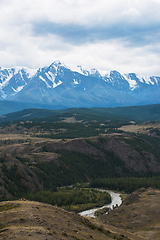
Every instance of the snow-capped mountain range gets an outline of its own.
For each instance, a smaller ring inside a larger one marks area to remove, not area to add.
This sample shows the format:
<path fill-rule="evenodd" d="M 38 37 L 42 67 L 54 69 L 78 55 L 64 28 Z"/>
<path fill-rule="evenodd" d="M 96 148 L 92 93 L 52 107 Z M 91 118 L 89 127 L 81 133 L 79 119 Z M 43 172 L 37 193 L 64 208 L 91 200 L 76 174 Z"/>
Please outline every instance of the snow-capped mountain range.
<path fill-rule="evenodd" d="M 116 71 L 114 71 L 103 73 L 95 69 L 88 70 L 79 66 L 75 68 L 69 68 L 59 61 L 55 61 L 50 66 L 41 68 L 34 70 L 26 67 L 0 68 L 0 100 L 9 100 L 21 102 L 26 102 L 34 104 L 43 104 L 52 106 L 61 105 L 65 107 L 105 107 L 128 106 L 160 103 L 160 77 L 153 76 L 149 77 L 143 76 L 139 76 L 134 73 L 123 74 Z"/>

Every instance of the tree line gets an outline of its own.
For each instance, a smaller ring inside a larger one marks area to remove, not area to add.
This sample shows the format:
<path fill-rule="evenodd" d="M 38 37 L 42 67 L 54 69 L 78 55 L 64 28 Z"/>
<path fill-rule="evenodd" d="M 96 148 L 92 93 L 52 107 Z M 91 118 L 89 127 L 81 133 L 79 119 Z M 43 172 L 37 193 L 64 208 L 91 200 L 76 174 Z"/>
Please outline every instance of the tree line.
<path fill-rule="evenodd" d="M 31 193 L 31 192 L 26 195 L 26 198 L 29 200 L 40 201 L 38 202 L 48 203 L 52 205 L 56 205 L 65 209 L 69 211 L 78 212 L 88 209 L 98 207 L 100 207 L 111 202 L 111 197 L 109 193 L 107 192 L 102 192 L 94 189 L 86 188 L 74 188 L 67 187 L 63 188 L 56 188 L 56 191 L 43 191 Z"/>
<path fill-rule="evenodd" d="M 151 187 L 155 188 L 160 189 L 160 176 L 156 176 L 158 177 L 147 177 L 139 178 L 135 177 L 117 178 L 99 178 L 91 181 L 89 185 L 90 187 L 97 188 L 101 188 L 115 190 L 123 191 L 127 193 L 130 193 L 142 187 L 146 188 Z"/>

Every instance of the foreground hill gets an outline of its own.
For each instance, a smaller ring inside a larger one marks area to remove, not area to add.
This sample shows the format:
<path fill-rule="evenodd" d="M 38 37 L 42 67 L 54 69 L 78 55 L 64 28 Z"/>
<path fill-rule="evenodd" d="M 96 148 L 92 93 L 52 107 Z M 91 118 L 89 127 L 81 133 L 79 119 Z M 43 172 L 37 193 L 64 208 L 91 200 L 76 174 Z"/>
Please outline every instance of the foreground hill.
<path fill-rule="evenodd" d="M 62 209 L 47 204 L 43 204 L 38 202 L 29 201 L 25 201 L 0 202 L 0 239 L 6 240 L 15 239 L 25 240 L 29 239 L 36 240 L 65 239 L 71 240 L 78 239 L 89 239 L 104 240 L 115 239 L 114 236 L 118 236 L 120 240 L 120 236 L 113 234 L 103 230 L 103 228 L 97 227 L 87 220 L 80 216 L 73 213 L 70 213 Z"/>
<path fill-rule="evenodd" d="M 54 206 L 33 201 L 30 201 L 23 199 L 15 201 L 6 201 L 0 203 L 0 239 L 4 239 L 8 240 L 13 239 L 18 239 L 25 240 L 30 239 L 37 240 L 64 239 L 76 240 L 83 239 L 112 240 L 110 239 L 125 240 L 159 240 L 160 232 L 160 213 L 159 209 L 160 199 L 160 190 L 150 188 L 146 189 L 142 188 L 127 196 L 127 197 L 123 202 L 121 206 L 98 218 L 88 220 L 88 219 Z"/>
<path fill-rule="evenodd" d="M 129 195 L 128 196 L 124 201 L 122 205 L 114 210 L 115 211 L 110 211 L 109 214 L 103 216 L 99 218 L 99 222 L 104 224 L 106 228 L 108 224 L 113 226 L 112 230 L 115 229 L 123 229 L 126 231 L 131 232 L 140 236 L 144 237 L 144 239 L 154 239 L 159 240 L 160 234 L 160 207 L 159 209 L 160 203 L 160 190 L 158 190 L 150 188 L 146 189 L 142 188 L 138 190 Z"/>

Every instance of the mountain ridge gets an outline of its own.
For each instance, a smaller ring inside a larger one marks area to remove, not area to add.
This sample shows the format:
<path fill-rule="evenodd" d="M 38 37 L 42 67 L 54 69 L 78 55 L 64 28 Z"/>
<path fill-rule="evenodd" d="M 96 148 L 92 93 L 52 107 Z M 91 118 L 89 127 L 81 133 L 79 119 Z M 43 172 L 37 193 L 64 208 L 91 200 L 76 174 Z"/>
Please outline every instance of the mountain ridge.
<path fill-rule="evenodd" d="M 20 102 L 25 102 L 37 104 L 44 104 L 53 106 L 62 105 L 66 107 L 111 107 L 126 106 L 143 105 L 160 103 L 160 98 L 159 94 L 160 86 L 160 77 L 156 76 L 146 77 L 148 76 L 139 76 L 134 73 L 123 74 L 116 71 L 107 72 L 102 74 L 99 70 L 95 69 L 88 70 L 79 66 L 75 69 L 71 69 L 59 61 L 55 61 L 51 65 L 37 69 L 29 69 L 28 67 L 0 68 L 0 100 L 8 100 Z"/>

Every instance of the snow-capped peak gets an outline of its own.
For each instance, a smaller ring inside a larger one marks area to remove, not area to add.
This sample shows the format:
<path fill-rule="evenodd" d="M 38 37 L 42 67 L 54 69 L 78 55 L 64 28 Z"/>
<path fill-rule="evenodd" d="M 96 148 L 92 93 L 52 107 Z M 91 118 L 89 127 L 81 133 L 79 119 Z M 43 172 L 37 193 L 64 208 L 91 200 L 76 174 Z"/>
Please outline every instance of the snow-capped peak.
<path fill-rule="evenodd" d="M 33 69 L 23 66 L 19 67 L 21 66 L 13 66 L 15 67 L 8 68 L 0 67 L 0 71 L 5 71 L 5 70 L 9 72 L 7 73 L 11 73 L 11 71 L 13 75 L 15 75 L 22 71 L 22 70 L 26 72 L 26 74 L 27 72 L 30 78 L 34 76 L 36 74 L 37 70 L 38 69 Z"/>
<path fill-rule="evenodd" d="M 72 102 L 76 101 L 82 101 L 82 106 L 87 102 L 91 102 L 86 106 L 101 106 L 102 103 L 104 107 L 110 101 L 115 103 L 110 106 L 115 106 L 120 103 L 125 104 L 136 104 L 148 101 L 148 94 L 150 94 L 150 103 L 156 103 L 160 102 L 159 92 L 160 86 L 160 77 L 151 77 L 139 76 L 134 73 L 129 73 L 127 74 L 116 71 L 100 71 L 94 68 L 91 69 L 85 68 L 79 65 L 75 67 L 75 66 L 68 64 L 67 66 L 59 61 L 55 61 L 49 66 L 37 69 L 32 69 L 25 67 L 0 68 L 0 99 L 15 99 L 21 101 L 22 98 L 25 101 L 35 101 L 35 99 L 40 99 L 36 101 L 44 101 L 63 103 L 63 105 L 72 106 Z M 126 102 L 126 93 L 131 103 Z"/>
<path fill-rule="evenodd" d="M 31 69 L 27 67 L 22 67 L 23 70 L 25 70 L 25 72 L 29 74 L 29 78 L 31 78 L 36 74 L 37 70 L 38 69 Z"/>
<path fill-rule="evenodd" d="M 67 69 L 68 67 L 72 72 L 76 72 L 84 75 L 83 71 L 81 66 L 77 66 L 73 64 L 68 63 L 67 65 Z"/>
<path fill-rule="evenodd" d="M 95 68 L 91 69 L 85 68 L 81 68 L 83 67 L 79 65 L 75 67 L 75 66 L 72 65 L 71 68 L 72 71 L 77 72 L 83 75 L 88 76 L 97 74 L 100 75 L 99 71 L 96 69 Z"/>
<path fill-rule="evenodd" d="M 67 68 L 67 66 L 63 63 L 61 61 L 57 60 L 58 61 L 54 61 L 50 66 L 51 68 L 51 66 L 58 67 L 63 67 Z"/>

